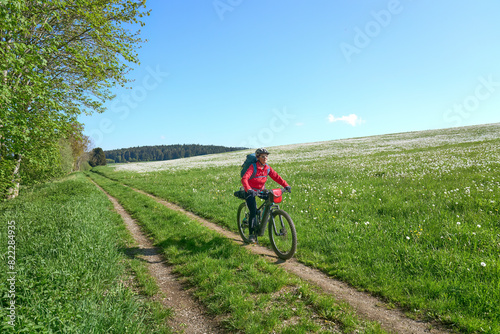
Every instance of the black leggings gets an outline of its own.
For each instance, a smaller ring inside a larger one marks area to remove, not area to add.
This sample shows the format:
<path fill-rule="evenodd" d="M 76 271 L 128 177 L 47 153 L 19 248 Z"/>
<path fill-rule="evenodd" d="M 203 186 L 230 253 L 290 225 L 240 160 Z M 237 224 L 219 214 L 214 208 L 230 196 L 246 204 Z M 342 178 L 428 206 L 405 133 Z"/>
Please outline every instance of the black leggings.
<path fill-rule="evenodd" d="M 249 216 L 249 234 L 254 234 L 257 232 L 255 231 L 256 225 L 256 217 L 257 207 L 256 200 L 254 196 L 248 196 L 246 199 L 247 206 L 249 210 L 250 215 Z"/>

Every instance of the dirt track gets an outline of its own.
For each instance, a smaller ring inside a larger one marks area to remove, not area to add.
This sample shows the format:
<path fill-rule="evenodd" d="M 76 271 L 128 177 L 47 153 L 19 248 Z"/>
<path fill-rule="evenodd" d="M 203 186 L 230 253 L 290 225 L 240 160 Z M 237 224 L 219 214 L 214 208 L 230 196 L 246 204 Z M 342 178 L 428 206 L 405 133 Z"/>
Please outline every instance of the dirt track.
<path fill-rule="evenodd" d="M 157 297 L 163 305 L 174 310 L 174 320 L 169 324 L 176 333 L 211 334 L 220 333 L 224 332 L 218 326 L 216 321 L 206 316 L 205 310 L 192 297 L 189 292 L 182 285 L 177 276 L 172 273 L 172 268 L 165 261 L 161 254 L 160 249 L 154 247 L 152 243 L 144 234 L 137 223 L 115 199 L 94 182 L 95 185 L 108 196 L 118 214 L 121 216 L 127 228 L 137 244 L 137 248 L 132 255 L 143 260 L 148 263 L 148 268 L 152 277 L 154 277 L 162 293 Z"/>
<path fill-rule="evenodd" d="M 407 317 L 399 309 L 391 309 L 382 301 L 366 293 L 361 292 L 340 281 L 331 278 L 319 271 L 304 265 L 293 259 L 286 261 L 282 261 L 269 249 L 256 245 L 248 245 L 247 249 L 266 258 L 299 277 L 319 287 L 339 300 L 347 302 L 363 317 L 370 320 L 378 321 L 385 330 L 395 333 L 414 334 L 426 333 L 439 334 L 451 333 L 434 324 L 413 320 Z M 204 316 L 205 312 L 189 295 L 170 272 L 170 268 L 165 264 L 158 252 L 141 232 L 139 227 L 118 203 L 115 199 L 108 195 L 116 210 L 123 218 L 128 228 L 142 249 L 142 253 L 150 253 L 147 258 L 152 276 L 156 278 L 162 290 L 171 300 L 163 300 L 164 304 L 174 309 L 176 314 L 176 320 L 173 327 L 188 333 L 220 333 L 216 322 Z M 207 227 L 214 230 L 237 243 L 242 244 L 239 235 L 224 229 L 176 205 L 139 190 L 131 188 L 134 190 L 150 197 L 169 208 L 183 213 Z"/>

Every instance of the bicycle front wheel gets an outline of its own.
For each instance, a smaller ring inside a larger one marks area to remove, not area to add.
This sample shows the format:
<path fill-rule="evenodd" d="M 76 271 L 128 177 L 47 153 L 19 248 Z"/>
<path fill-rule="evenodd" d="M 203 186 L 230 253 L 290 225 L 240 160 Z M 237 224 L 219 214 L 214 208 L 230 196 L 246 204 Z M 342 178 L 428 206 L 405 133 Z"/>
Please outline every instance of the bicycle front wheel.
<path fill-rule="evenodd" d="M 297 239 L 295 227 L 292 220 L 287 212 L 278 209 L 272 212 L 270 219 L 269 230 L 269 236 L 272 248 L 279 258 L 285 260 L 290 259 L 295 254 L 297 246 Z"/>
<path fill-rule="evenodd" d="M 249 243 L 250 242 L 249 237 L 249 210 L 246 204 L 246 202 L 244 202 L 240 204 L 240 205 L 237 212 L 237 220 L 238 230 L 240 235 L 242 239 L 245 243 Z"/>

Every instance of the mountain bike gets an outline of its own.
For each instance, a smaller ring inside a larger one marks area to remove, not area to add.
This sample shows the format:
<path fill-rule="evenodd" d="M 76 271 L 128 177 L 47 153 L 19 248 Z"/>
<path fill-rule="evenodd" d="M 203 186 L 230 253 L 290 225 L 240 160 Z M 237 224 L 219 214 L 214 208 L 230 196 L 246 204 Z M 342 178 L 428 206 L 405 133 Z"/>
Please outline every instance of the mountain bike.
<path fill-rule="evenodd" d="M 282 199 L 282 194 L 285 190 L 283 188 L 271 190 L 265 190 L 258 192 L 257 196 L 265 201 L 257 208 L 256 221 L 256 232 L 257 236 L 263 236 L 268 225 L 268 232 L 271 245 L 273 250 L 280 259 L 286 260 L 291 258 L 296 251 L 297 243 L 296 229 L 292 220 L 288 213 L 278 207 Z M 238 208 L 237 215 L 237 221 L 239 233 L 245 243 L 250 243 L 249 234 L 249 225 L 248 221 L 250 213 L 245 200 Z"/>

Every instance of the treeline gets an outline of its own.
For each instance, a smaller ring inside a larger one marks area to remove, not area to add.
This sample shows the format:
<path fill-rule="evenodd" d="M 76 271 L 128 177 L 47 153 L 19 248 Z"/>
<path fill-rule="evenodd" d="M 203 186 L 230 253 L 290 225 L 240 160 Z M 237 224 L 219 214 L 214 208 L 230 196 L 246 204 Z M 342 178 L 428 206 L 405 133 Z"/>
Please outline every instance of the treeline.
<path fill-rule="evenodd" d="M 126 162 L 156 161 L 169 160 L 194 156 L 220 153 L 245 149 L 246 148 L 208 145 L 190 144 L 176 145 L 146 146 L 104 151 L 107 160 L 117 163 Z"/>
<path fill-rule="evenodd" d="M 83 125 L 78 122 L 78 116 L 83 113 L 88 115 L 105 111 L 105 103 L 113 98 L 113 87 L 126 86 L 132 81 L 124 75 L 139 61 L 136 50 L 142 42 L 138 28 L 144 25 L 140 18 L 149 15 L 143 0 L 82 1 L 76 0 L 54 1 L 39 1 L 17 0 L 0 2 L 0 200 L 14 198 L 19 194 L 20 186 L 44 181 L 87 166 L 88 154 L 88 138 L 83 135 Z"/>

